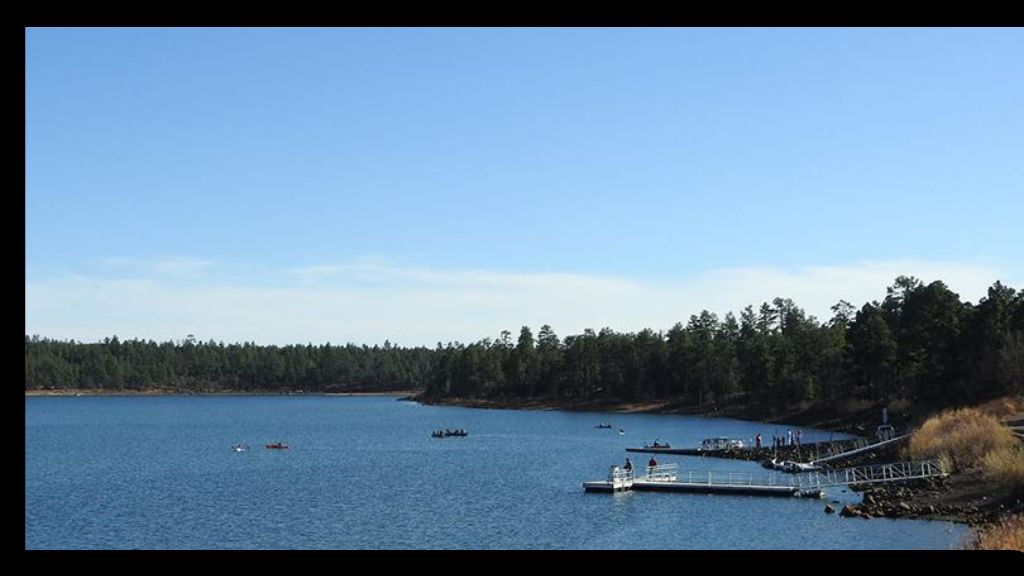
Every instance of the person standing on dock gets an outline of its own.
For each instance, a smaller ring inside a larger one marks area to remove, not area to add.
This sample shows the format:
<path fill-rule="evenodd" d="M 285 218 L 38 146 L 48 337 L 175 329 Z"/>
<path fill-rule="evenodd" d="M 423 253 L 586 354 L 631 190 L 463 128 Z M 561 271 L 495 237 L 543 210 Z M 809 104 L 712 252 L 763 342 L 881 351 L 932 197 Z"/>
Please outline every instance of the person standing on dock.
<path fill-rule="evenodd" d="M 654 456 L 652 456 L 649 461 L 648 464 L 648 475 L 654 474 L 653 473 L 655 468 L 658 464 Z"/>
<path fill-rule="evenodd" d="M 625 462 L 624 469 L 627 473 L 628 474 L 632 473 L 633 467 L 631 460 L 628 456 Z"/>
<path fill-rule="evenodd" d="M 755 438 L 755 444 L 757 449 L 760 449 L 762 446 L 762 437 L 760 433 L 758 433 Z"/>

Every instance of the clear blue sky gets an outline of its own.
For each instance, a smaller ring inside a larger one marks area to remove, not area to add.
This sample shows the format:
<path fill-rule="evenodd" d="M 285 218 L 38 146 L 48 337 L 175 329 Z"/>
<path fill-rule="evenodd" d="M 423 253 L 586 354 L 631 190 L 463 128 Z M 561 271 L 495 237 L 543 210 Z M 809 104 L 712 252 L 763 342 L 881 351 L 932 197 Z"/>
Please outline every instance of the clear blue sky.
<path fill-rule="evenodd" d="M 476 339 L 556 316 L 576 299 L 566 286 L 594 295 L 590 307 L 549 321 L 562 334 L 578 332 L 582 325 L 665 328 L 704 306 L 721 313 L 757 301 L 692 301 L 721 291 L 723 277 L 781 291 L 820 316 L 817 302 L 881 298 L 894 270 L 945 280 L 966 299 L 976 300 L 996 278 L 1020 288 L 1024 269 L 1024 35 L 1021 29 L 858 30 L 550 29 L 29 29 L 26 33 L 26 331 L 89 340 L 114 332 L 124 337 L 244 339 L 270 342 L 398 340 L 412 344 Z M 850 287 L 850 277 L 871 279 L 870 290 Z"/>

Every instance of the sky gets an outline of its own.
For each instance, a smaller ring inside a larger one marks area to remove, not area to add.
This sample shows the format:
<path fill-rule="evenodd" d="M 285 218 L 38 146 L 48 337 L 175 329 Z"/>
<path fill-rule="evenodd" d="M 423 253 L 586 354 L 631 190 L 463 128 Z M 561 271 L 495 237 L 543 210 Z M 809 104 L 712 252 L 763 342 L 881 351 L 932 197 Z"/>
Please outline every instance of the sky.
<path fill-rule="evenodd" d="M 996 279 L 1021 290 L 1024 281 L 1024 29 L 79 29 L 29 28 L 26 32 L 25 212 L 26 334 L 91 342 L 107 337 L 242 342 L 428 345 L 497 337 L 500 331 L 550 324 L 561 337 L 607 326 L 619 331 L 665 330 L 705 308 L 721 315 L 786 296 L 822 320 L 836 301 L 878 301 L 898 274 L 945 282 L 965 300 L 976 302 Z"/>

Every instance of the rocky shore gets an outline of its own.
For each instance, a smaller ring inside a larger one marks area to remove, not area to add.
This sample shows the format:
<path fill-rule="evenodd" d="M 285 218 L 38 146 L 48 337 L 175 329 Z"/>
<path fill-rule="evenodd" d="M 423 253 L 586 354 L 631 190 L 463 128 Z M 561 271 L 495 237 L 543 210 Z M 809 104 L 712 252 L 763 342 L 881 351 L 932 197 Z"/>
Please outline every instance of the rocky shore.
<path fill-rule="evenodd" d="M 1007 516 L 1024 513 L 1024 490 L 995 486 L 985 481 L 979 473 L 963 473 L 944 478 L 875 485 L 864 488 L 862 504 L 844 507 L 846 515 L 863 517 L 916 518 L 953 521 L 975 526 L 991 523 Z"/>

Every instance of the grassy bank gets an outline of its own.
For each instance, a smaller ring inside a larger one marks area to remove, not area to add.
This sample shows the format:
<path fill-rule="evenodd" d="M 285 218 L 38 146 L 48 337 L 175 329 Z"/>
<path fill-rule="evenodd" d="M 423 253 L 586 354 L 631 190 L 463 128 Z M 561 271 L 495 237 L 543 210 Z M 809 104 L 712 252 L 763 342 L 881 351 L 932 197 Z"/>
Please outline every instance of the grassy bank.
<path fill-rule="evenodd" d="M 989 481 L 997 485 L 1010 488 L 1024 486 L 1024 448 L 1014 434 L 1000 422 L 997 415 L 1009 416 L 1021 407 L 1014 405 L 1011 399 L 999 403 L 997 411 L 988 405 L 972 408 L 963 408 L 945 411 L 927 420 L 913 435 L 909 444 L 909 455 L 915 459 L 938 458 L 944 462 L 950 471 L 959 473 L 978 471 Z"/>
<path fill-rule="evenodd" d="M 971 549 L 988 550 L 1009 550 L 1024 551 L 1024 515 L 1014 515 L 995 522 L 979 530 L 974 540 L 966 546 Z"/>

